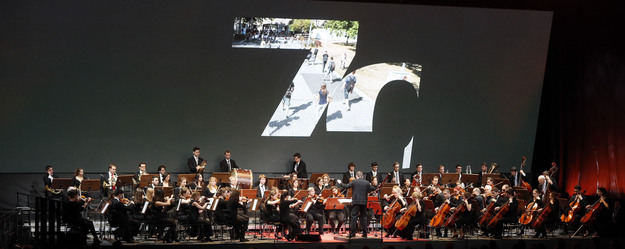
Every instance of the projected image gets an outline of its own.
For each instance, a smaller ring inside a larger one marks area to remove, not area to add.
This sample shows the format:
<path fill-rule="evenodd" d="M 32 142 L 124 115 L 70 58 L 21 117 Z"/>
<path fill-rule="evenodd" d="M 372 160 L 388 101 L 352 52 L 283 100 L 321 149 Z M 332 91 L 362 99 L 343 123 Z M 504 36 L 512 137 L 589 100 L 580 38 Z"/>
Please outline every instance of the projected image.
<path fill-rule="evenodd" d="M 262 133 L 262 136 L 288 136 L 305 137 L 310 136 L 327 106 L 339 96 L 343 77 L 356 53 L 356 48 L 358 33 L 358 22 L 342 20 L 320 20 L 277 18 L 240 17 L 235 19 L 234 24 L 233 48 L 286 49 L 304 49 L 309 52 L 302 59 L 302 63 L 292 82 L 285 82 L 285 91 L 283 97 Z"/>

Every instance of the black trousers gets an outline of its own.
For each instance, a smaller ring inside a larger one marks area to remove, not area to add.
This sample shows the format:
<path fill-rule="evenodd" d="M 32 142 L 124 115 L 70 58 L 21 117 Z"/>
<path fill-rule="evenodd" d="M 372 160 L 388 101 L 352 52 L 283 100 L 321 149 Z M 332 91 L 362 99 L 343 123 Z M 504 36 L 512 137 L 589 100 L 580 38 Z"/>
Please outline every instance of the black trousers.
<path fill-rule="evenodd" d="M 357 222 L 360 222 L 360 228 L 364 237 L 365 236 L 367 235 L 367 227 L 368 221 L 366 203 L 365 205 L 357 204 L 352 204 L 351 207 L 351 212 L 350 231 L 350 235 L 353 236 L 358 230 Z"/>

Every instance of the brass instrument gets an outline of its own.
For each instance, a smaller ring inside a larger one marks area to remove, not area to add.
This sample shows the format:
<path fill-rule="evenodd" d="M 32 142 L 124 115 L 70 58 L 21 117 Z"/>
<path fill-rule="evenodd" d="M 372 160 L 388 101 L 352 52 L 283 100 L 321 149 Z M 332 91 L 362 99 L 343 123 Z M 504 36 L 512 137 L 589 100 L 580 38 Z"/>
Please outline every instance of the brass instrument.
<path fill-rule="evenodd" d="M 490 174 L 491 174 L 500 166 L 496 163 L 495 162 L 491 163 L 491 166 L 488 172 Z"/>
<path fill-rule="evenodd" d="M 48 191 L 54 194 L 55 195 L 57 195 L 61 193 L 63 191 L 60 189 L 51 189 L 47 184 L 45 187 L 46 191 Z"/>
<path fill-rule="evenodd" d="M 104 188 L 114 188 L 116 186 L 117 176 L 118 175 L 114 175 L 114 179 L 109 178 L 108 184 L 107 181 L 103 181 L 102 184 Z"/>

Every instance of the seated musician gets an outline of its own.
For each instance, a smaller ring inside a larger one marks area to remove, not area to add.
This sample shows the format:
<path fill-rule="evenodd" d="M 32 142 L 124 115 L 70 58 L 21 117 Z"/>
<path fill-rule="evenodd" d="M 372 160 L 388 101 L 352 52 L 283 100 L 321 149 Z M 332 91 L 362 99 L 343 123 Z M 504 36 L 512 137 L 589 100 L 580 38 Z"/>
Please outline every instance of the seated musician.
<path fill-rule="evenodd" d="M 237 183 L 237 178 L 234 176 L 230 176 L 229 178 L 229 182 L 230 182 L 227 186 L 232 190 L 230 191 L 238 190 L 239 188 L 238 181 Z"/>
<path fill-rule="evenodd" d="M 532 198 L 525 208 L 525 212 L 524 215 L 530 214 L 533 216 L 533 220 L 535 220 L 537 216 L 539 216 L 542 211 L 544 210 L 545 204 L 541 198 L 541 194 L 539 190 L 537 189 L 533 189 L 532 192 Z M 535 228 L 536 233 L 533 238 L 538 238 L 542 233 L 545 238 L 546 236 L 546 230 L 544 225 L 537 228 Z M 530 225 L 532 224 L 531 222 Z"/>
<path fill-rule="evenodd" d="M 324 173 L 321 177 L 323 180 L 323 185 L 324 189 L 330 189 L 333 185 L 331 184 L 329 175 L 326 173 Z"/>
<path fill-rule="evenodd" d="M 487 186 L 491 186 L 491 188 L 494 187 L 493 180 L 493 178 L 491 177 L 487 177 L 487 179 L 483 187 Z"/>
<path fill-rule="evenodd" d="M 208 202 L 205 202 L 204 199 L 199 192 L 193 192 L 191 200 L 189 204 L 189 208 L 190 220 L 195 223 L 193 228 L 199 230 L 198 236 L 198 240 L 202 242 L 212 242 L 211 236 L 213 235 L 212 225 L 209 218 L 206 214 L 207 210 Z"/>
<path fill-rule="evenodd" d="M 466 192 L 464 194 L 463 200 L 466 210 L 462 214 L 460 218 L 455 222 L 456 226 L 459 227 L 459 239 L 464 239 L 465 235 L 467 231 L 466 230 L 476 223 L 478 218 L 480 214 L 480 206 L 479 201 L 477 198 L 479 195 L 479 188 L 474 188 L 478 190 L 472 193 Z"/>
<path fill-rule="evenodd" d="M 279 206 L 280 200 L 280 190 L 279 190 L 275 187 L 270 190 L 268 198 L 267 197 L 265 201 L 261 203 L 261 210 L 263 213 L 263 219 L 267 222 L 279 222 L 280 220 L 280 214 L 278 206 Z"/>
<path fill-rule="evenodd" d="M 266 175 L 262 174 L 258 176 L 258 184 L 255 188 L 257 191 L 257 196 L 255 197 L 262 198 L 260 199 L 264 198 L 265 191 L 270 189 L 266 186 L 267 180 Z"/>
<path fill-rule="evenodd" d="M 377 188 L 379 184 L 378 182 L 378 178 L 374 177 L 375 178 L 371 178 L 371 185 Z M 376 198 L 379 194 L 378 191 L 372 191 L 368 193 L 368 196 L 376 196 Z"/>
<path fill-rule="evenodd" d="M 411 179 L 407 177 L 401 185 L 401 189 L 404 196 L 404 197 L 408 197 L 411 196 L 412 192 L 411 183 Z"/>
<path fill-rule="evenodd" d="M 288 190 L 288 195 L 291 197 L 295 197 L 298 191 L 302 190 L 300 186 L 300 182 L 297 180 L 296 180 L 289 184 L 290 188 Z"/>
<path fill-rule="evenodd" d="M 293 172 L 286 176 L 287 180 L 285 184 L 282 188 L 283 189 L 287 189 L 287 190 L 292 188 L 292 184 L 296 181 L 298 181 L 298 178 L 297 173 Z M 300 187 L 301 189 L 301 186 Z"/>
<path fill-rule="evenodd" d="M 308 195 L 303 200 L 305 204 L 310 201 L 312 202 L 306 214 L 306 233 L 310 233 L 314 221 L 317 221 L 319 234 L 321 235 L 323 234 L 324 218 L 323 212 L 326 200 L 320 197 L 316 192 L 314 188 L 308 188 Z M 321 182 L 322 182 L 322 178 L 318 178 Z"/>
<path fill-rule="evenodd" d="M 189 189 L 187 183 L 187 178 L 185 177 L 181 177 L 180 179 L 179 186 L 175 187 L 174 190 L 174 197 L 177 199 L 181 199 L 183 194 L 182 191 L 184 188 Z"/>
<path fill-rule="evenodd" d="M 292 211 L 293 208 L 302 203 L 302 201 L 294 199 L 287 195 L 286 191 L 280 191 L 280 198 L 279 202 L 277 202 L 280 215 L 280 221 L 284 226 L 288 228 L 289 233 L 286 237 L 287 240 L 290 241 L 294 239 L 296 235 L 301 234 L 301 230 L 299 220 L 295 214 Z"/>
<path fill-rule="evenodd" d="M 100 241 L 95 230 L 94 225 L 92 221 L 88 219 L 83 217 L 81 213 L 92 199 L 90 198 L 83 199 L 78 195 L 78 191 L 71 186 L 67 193 L 68 200 L 63 203 L 63 207 L 64 215 L 63 217 L 64 221 L 71 225 L 78 226 L 80 229 L 82 234 L 86 237 L 88 231 L 93 235 L 93 244 L 96 245 L 100 244 Z"/>
<path fill-rule="evenodd" d="M 189 189 L 194 192 L 198 191 L 202 191 L 205 186 L 205 182 L 203 180 L 203 174 L 199 173 L 196 173 L 194 181 L 188 184 L 189 185 Z"/>
<path fill-rule="evenodd" d="M 576 185 L 574 188 L 574 193 L 569 199 L 569 205 L 568 209 L 564 210 L 562 220 L 564 223 L 564 233 L 567 234 L 570 227 L 573 230 L 577 230 L 581 226 L 580 219 L 584 216 L 586 209 L 582 207 L 588 205 L 586 198 L 582 194 L 580 185 Z M 569 222 L 565 222 L 563 218 L 570 215 L 572 218 Z M 588 232 L 586 227 L 584 225 L 583 229 L 586 235 Z M 578 208 L 574 209 L 572 208 L 577 204 Z M 547 182 L 545 180 L 545 185 Z"/>
<path fill-rule="evenodd" d="M 144 220 L 145 214 L 143 213 L 142 212 L 145 204 L 147 200 L 145 196 L 145 192 L 141 188 L 137 188 L 134 193 L 133 200 L 134 206 L 133 204 L 133 209 L 131 212 L 132 216 L 132 219 L 138 220 L 139 221 Z"/>
<path fill-rule="evenodd" d="M 322 177 L 318 177 L 316 180 L 316 185 L 315 183 L 314 189 L 315 195 L 321 195 L 322 191 L 325 189 L 324 186 L 324 182 Z"/>
<path fill-rule="evenodd" d="M 209 198 L 210 197 L 214 197 L 217 193 L 219 189 L 219 188 L 217 185 L 217 178 L 215 177 L 210 177 L 206 186 L 203 190 L 202 192 L 202 196 Z"/>
<path fill-rule="evenodd" d="M 54 178 L 54 171 L 52 166 L 49 165 L 45 167 L 46 173 L 43 177 L 44 184 L 45 190 L 44 189 L 45 196 L 46 198 L 55 197 L 60 197 L 60 195 L 61 191 L 52 189 L 52 185 Z"/>
<path fill-rule="evenodd" d="M 411 196 L 414 201 L 409 207 L 412 207 L 413 204 L 416 209 L 416 213 L 411 217 L 406 226 L 403 230 L 397 231 L 401 238 L 408 240 L 413 240 L 413 236 L 416 226 L 416 225 L 425 223 L 424 206 L 422 199 L 421 191 L 412 192 Z M 405 215 L 409 208 L 403 208 L 398 215 L 397 219 L 401 219 Z"/>
<path fill-rule="evenodd" d="M 518 221 L 517 212 L 518 202 L 516 198 L 512 189 L 508 189 L 507 191 L 500 193 L 501 197 L 500 200 L 503 200 L 503 204 L 500 207 L 499 205 L 495 207 L 495 211 L 498 213 L 506 202 L 508 203 L 508 210 L 497 224 L 494 229 L 494 239 L 501 239 L 503 234 L 503 229 L 504 223 L 514 223 Z"/>
<path fill-rule="evenodd" d="M 243 213 L 237 212 L 240 210 L 246 208 L 247 200 L 241 199 L 239 190 L 233 189 L 230 193 L 229 199 L 227 201 L 227 209 L 231 213 L 230 222 L 232 222 L 235 236 L 235 240 L 237 237 L 242 242 L 249 241 L 245 237 L 245 233 L 247 229 L 249 222 L 249 217 Z"/>
<path fill-rule="evenodd" d="M 340 229 L 344 223 L 345 221 L 346 214 L 345 213 L 345 209 L 341 209 L 339 210 L 328 210 L 328 221 L 330 225 L 330 232 L 336 234 L 338 234 Z M 331 193 L 329 197 L 327 198 L 344 198 L 344 195 L 340 193 L 339 188 L 336 186 L 332 186 L 331 189 Z"/>
<path fill-rule="evenodd" d="M 140 226 L 140 222 L 134 219 L 132 219 L 128 216 L 128 212 L 131 212 L 133 209 L 133 205 L 121 201 L 124 199 L 124 191 L 120 189 L 116 189 L 112 194 L 113 198 L 110 205 L 109 210 L 110 216 L 109 221 L 112 226 L 116 226 L 121 234 L 119 234 L 126 242 L 133 243 L 134 241 L 133 237 L 138 234 Z"/>
<path fill-rule="evenodd" d="M 162 175 L 164 176 L 163 180 L 159 185 L 159 186 L 166 187 L 173 187 L 173 183 L 171 181 L 171 174 L 170 174 L 166 172 Z"/>
<path fill-rule="evenodd" d="M 608 194 L 607 190 L 603 187 L 599 187 L 596 192 L 597 201 L 596 201 L 595 205 L 590 205 L 584 206 L 587 212 L 592 212 L 594 209 L 594 219 L 588 220 L 589 226 L 589 230 L 593 232 L 593 237 L 601 236 L 602 237 L 608 235 L 609 233 L 613 213 L 611 207 L 614 206 L 608 198 L 607 194 Z"/>
<path fill-rule="evenodd" d="M 475 209 L 479 212 L 483 209 L 485 204 L 484 200 L 484 196 L 482 194 L 480 189 L 478 188 L 473 188 L 472 195 L 476 200 L 478 205 L 473 208 Z M 476 219 L 478 218 L 477 216 Z M 478 215 L 479 217 L 479 214 Z"/>
<path fill-rule="evenodd" d="M 461 203 L 459 199 L 455 198 L 452 198 L 451 194 L 449 189 L 446 189 L 442 191 L 443 195 L 439 194 L 434 201 L 435 211 L 437 214 L 439 210 L 446 202 L 451 208 L 451 212 L 455 211 L 455 207 L 456 207 Z M 442 236 L 441 229 L 437 227 L 436 232 L 437 236 L 440 237 Z M 448 233 L 448 231 L 446 227 L 444 230 L 444 237 L 447 237 Z"/>
<path fill-rule="evenodd" d="M 408 203 L 407 202 L 403 195 L 401 188 L 398 186 L 393 186 L 390 196 L 385 194 L 383 202 L 381 203 L 383 207 L 384 212 L 386 213 L 390 212 L 392 207 L 395 205 L 399 205 L 400 210 L 406 207 Z M 395 238 L 396 236 L 396 230 L 394 226 L 394 220 L 391 227 L 385 228 L 386 232 L 387 232 L 386 237 L 390 237 L 390 235 L 394 235 Z"/>
<path fill-rule="evenodd" d="M 155 190 L 153 199 L 153 203 L 151 212 L 153 221 L 159 227 L 162 229 L 168 227 L 169 229 L 162 239 L 169 243 L 173 241 L 179 242 L 178 241 L 176 229 L 176 222 L 173 218 L 168 218 L 167 213 L 172 206 L 174 199 L 169 197 L 165 197 L 164 189 L 159 188 Z"/>

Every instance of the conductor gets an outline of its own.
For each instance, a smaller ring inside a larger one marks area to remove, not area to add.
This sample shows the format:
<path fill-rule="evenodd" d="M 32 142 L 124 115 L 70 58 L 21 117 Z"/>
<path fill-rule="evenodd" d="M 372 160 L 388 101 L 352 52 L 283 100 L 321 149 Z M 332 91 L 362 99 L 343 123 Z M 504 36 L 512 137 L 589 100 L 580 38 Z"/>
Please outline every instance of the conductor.
<path fill-rule="evenodd" d="M 367 180 L 363 179 L 363 175 L 362 171 L 357 171 L 355 180 L 348 184 L 343 184 L 339 179 L 338 182 L 339 186 L 343 188 L 352 188 L 351 218 L 350 227 L 350 231 L 349 238 L 354 237 L 357 230 L 357 220 L 359 220 L 363 238 L 367 238 L 367 229 L 368 219 L 366 211 L 367 211 L 367 200 L 368 192 L 374 191 L 376 188 L 370 184 Z"/>

